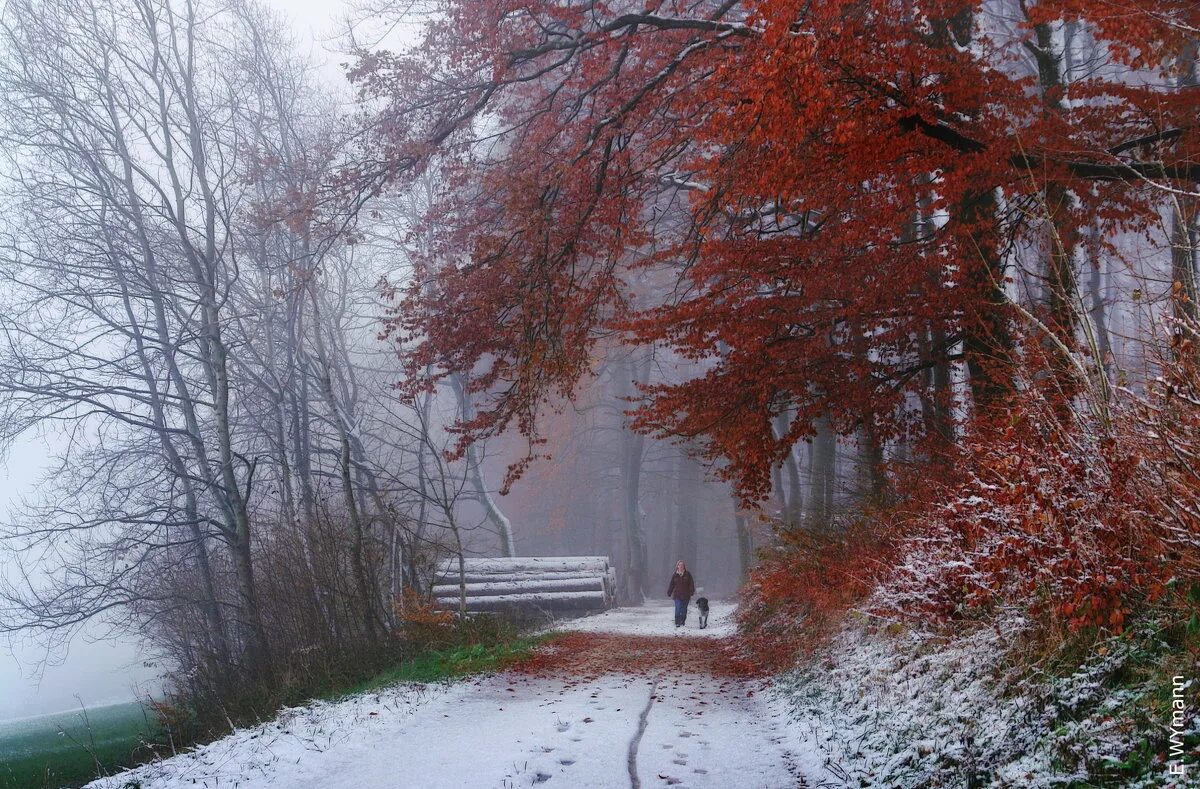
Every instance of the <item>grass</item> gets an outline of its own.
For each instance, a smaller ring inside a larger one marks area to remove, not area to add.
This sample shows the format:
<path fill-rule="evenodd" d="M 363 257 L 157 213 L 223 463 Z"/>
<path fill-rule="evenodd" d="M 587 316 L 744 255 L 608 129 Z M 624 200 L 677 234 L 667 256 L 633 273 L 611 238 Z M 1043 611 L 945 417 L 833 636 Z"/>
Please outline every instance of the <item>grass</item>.
<path fill-rule="evenodd" d="M 80 785 L 97 777 L 136 764 L 144 743 L 153 740 L 158 726 L 140 703 L 132 702 L 86 710 L 72 711 L 15 721 L 0 723 L 0 789 L 56 789 Z"/>
<path fill-rule="evenodd" d="M 540 635 L 533 637 L 519 638 L 493 644 L 478 643 L 437 650 L 429 650 L 418 654 L 366 680 L 340 690 L 328 697 L 335 698 L 363 693 L 400 682 L 416 682 L 429 683 L 450 680 L 465 676 L 501 670 L 507 666 L 530 655 L 534 648 L 549 639 L 550 635 Z"/>

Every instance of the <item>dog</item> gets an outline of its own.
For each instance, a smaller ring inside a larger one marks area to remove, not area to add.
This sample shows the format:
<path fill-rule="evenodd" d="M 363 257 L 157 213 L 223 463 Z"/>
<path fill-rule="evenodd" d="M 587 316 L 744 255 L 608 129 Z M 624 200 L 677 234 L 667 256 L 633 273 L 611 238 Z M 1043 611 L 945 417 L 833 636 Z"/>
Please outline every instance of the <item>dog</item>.
<path fill-rule="evenodd" d="M 699 626 L 700 629 L 704 629 L 707 625 L 709 610 L 709 600 L 705 597 L 700 597 L 696 599 L 696 605 L 698 610 Z"/>

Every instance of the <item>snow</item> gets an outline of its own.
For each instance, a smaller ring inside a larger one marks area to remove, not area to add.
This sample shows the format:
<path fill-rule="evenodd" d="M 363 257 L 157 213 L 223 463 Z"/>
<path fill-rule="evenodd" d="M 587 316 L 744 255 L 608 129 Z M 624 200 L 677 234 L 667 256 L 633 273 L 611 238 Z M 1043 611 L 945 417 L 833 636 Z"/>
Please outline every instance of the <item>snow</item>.
<path fill-rule="evenodd" d="M 788 724 L 788 709 L 771 696 L 765 682 L 687 674 L 661 679 L 616 672 L 595 678 L 530 676 L 508 672 L 451 684 L 425 685 L 405 684 L 335 702 L 317 702 L 283 712 L 276 720 L 235 732 L 207 746 L 89 784 L 90 789 L 121 789 L 134 780 L 141 789 L 322 787 L 326 789 L 521 787 L 631 787 L 631 764 L 641 787 L 742 787 L 760 789 L 796 786 L 800 775 L 814 775 L 820 764 L 803 764 Z M 732 604 L 713 603 L 709 628 L 699 631 L 693 604 L 687 628 L 674 628 L 672 604 L 657 602 L 638 609 L 619 609 L 561 624 L 558 629 L 637 636 L 719 637 L 732 633 Z"/>
<path fill-rule="evenodd" d="M 1106 643 L 1107 650 L 1064 678 L 1028 671 L 1015 656 L 1023 646 L 1022 638 L 1031 625 L 1018 614 L 1002 611 L 994 628 L 981 628 L 949 636 L 897 628 L 878 629 L 864 621 L 850 621 L 833 641 L 776 683 L 781 702 L 790 708 L 795 750 L 812 762 L 826 760 L 839 785 L 896 789 L 963 786 L 972 772 L 981 785 L 1037 789 L 1093 783 L 1098 765 L 1119 762 L 1140 746 L 1143 735 L 1132 721 L 1145 713 L 1151 687 L 1126 687 L 1113 679 L 1134 662 L 1145 659 L 1127 639 L 1115 638 Z M 1131 787 L 1198 785 L 1169 779 L 1164 768 L 1151 776 L 1120 784 Z"/>
<path fill-rule="evenodd" d="M 713 600 L 710 605 L 710 614 L 707 627 L 703 630 L 698 627 L 698 611 L 694 599 L 689 606 L 686 626 L 679 628 L 674 627 L 674 610 L 672 601 L 651 601 L 638 608 L 617 608 L 566 623 L 556 623 L 553 629 L 643 636 L 672 636 L 726 638 L 736 633 L 736 623 L 733 616 L 737 604 Z"/>
<path fill-rule="evenodd" d="M 93 789 L 139 789 L 323 787 L 329 789 L 523 787 L 746 787 L 750 789 L 860 787 L 907 789 L 962 786 L 970 774 L 987 785 L 1049 788 L 1088 779 L 1088 768 L 1117 762 L 1136 745 L 1137 729 L 1117 723 L 1143 711 L 1153 687 L 1113 687 L 1112 678 L 1144 656 L 1144 648 L 1114 638 L 1102 655 L 1066 677 L 1032 676 L 1004 657 L 1019 647 L 1028 623 L 1010 612 L 1002 625 L 948 637 L 851 619 L 841 633 L 796 668 L 771 682 L 691 673 L 622 673 L 622 654 L 613 654 L 611 673 L 566 669 L 549 676 L 507 672 L 456 683 L 399 686 L 334 702 L 318 702 L 282 712 L 275 721 L 237 731 L 209 745 L 88 785 Z M 686 628 L 674 628 L 671 602 L 656 601 L 639 608 L 616 609 L 557 625 L 557 629 L 631 637 L 720 638 L 734 633 L 733 604 L 713 602 L 709 628 L 699 631 L 693 605 Z M 1158 773 L 1127 785 L 1143 788 L 1170 784 Z"/>
<path fill-rule="evenodd" d="M 787 712 L 771 705 L 770 696 L 760 684 L 743 682 L 728 683 L 724 689 L 713 678 L 681 677 L 659 685 L 639 749 L 637 769 L 643 787 L 671 785 L 670 779 L 679 780 L 679 786 L 747 787 L 796 787 L 800 775 L 816 775 L 812 765 L 803 765 L 789 738 Z"/>
<path fill-rule="evenodd" d="M 576 786 L 605 786 L 617 767 L 624 769 L 629 730 L 624 712 L 634 715 L 646 699 L 643 688 L 609 679 L 592 686 L 567 687 L 560 681 L 541 681 L 518 685 L 521 693 L 509 692 L 509 679 L 499 676 L 450 685 L 422 686 L 408 685 L 331 704 L 318 703 L 286 713 L 270 724 L 236 732 L 196 751 L 91 784 L 92 789 L 118 789 L 135 778 L 143 789 L 236 786 L 246 789 L 265 787 L 323 787 L 330 789 L 419 786 L 427 789 L 533 785 L 539 775 L 562 776 Z"/>
<path fill-rule="evenodd" d="M 612 572 L 605 557 L 523 557 L 519 558 L 465 558 L 461 574 L 457 558 L 445 561 L 433 589 L 434 599 L 443 604 L 452 603 L 462 595 L 466 596 L 466 609 L 474 611 L 524 610 L 528 613 L 541 614 L 547 610 L 601 610 L 611 604 Z"/>
<path fill-rule="evenodd" d="M 601 579 L 605 577 L 605 572 L 597 569 L 587 570 L 515 570 L 511 572 L 496 572 L 485 570 L 468 570 L 464 573 L 467 585 L 513 582 L 536 583 L 552 580 L 562 580 Z M 450 587 L 457 588 L 460 578 L 457 570 L 452 573 L 440 575 L 434 585 L 435 588 Z"/>

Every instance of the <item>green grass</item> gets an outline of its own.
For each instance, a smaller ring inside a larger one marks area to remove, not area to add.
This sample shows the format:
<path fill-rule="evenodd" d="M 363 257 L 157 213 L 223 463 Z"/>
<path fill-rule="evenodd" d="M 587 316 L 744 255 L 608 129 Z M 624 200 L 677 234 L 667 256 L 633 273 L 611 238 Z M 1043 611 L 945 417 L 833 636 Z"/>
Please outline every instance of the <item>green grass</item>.
<path fill-rule="evenodd" d="M 472 644 L 441 650 L 431 650 L 420 653 L 364 681 L 340 690 L 330 697 L 339 697 L 359 694 L 401 682 L 416 682 L 429 683 L 449 680 L 460 677 L 500 670 L 515 661 L 528 656 L 537 645 L 547 640 L 550 635 L 542 635 L 537 637 L 520 638 L 495 644 Z"/>
<path fill-rule="evenodd" d="M 96 777 L 134 764 L 141 744 L 154 736 L 156 729 L 152 716 L 148 715 L 140 703 L 133 702 L 91 709 L 65 712 L 0 724 L 0 789 L 52 789 L 81 785 Z"/>

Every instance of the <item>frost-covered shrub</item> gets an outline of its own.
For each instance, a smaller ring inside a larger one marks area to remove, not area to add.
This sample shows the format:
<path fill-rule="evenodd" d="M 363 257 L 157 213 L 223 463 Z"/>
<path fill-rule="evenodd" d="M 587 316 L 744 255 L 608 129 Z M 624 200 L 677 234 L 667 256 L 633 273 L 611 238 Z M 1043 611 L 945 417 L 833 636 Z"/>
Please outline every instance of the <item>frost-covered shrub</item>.
<path fill-rule="evenodd" d="M 936 495 L 939 501 L 915 522 L 901 550 L 901 560 L 880 599 L 887 608 L 943 620 L 977 617 L 999 604 L 1017 604 L 1035 615 L 1050 614 L 1074 630 L 1089 625 L 1120 630 L 1136 604 L 1159 597 L 1171 572 L 1165 545 L 1157 534 L 1145 500 L 1140 502 L 1136 476 L 1140 462 L 1124 442 L 1062 425 L 1047 409 L 1027 408 L 1001 428 L 972 438 L 963 455 L 959 480 Z"/>
<path fill-rule="evenodd" d="M 885 585 L 880 598 L 888 609 L 945 620 L 979 617 L 996 605 L 1018 605 L 1049 622 L 1120 632 L 1134 614 L 1153 603 L 1179 621 L 1191 620 L 1193 629 L 1200 628 L 1196 602 L 1200 599 L 1200 323 L 1187 318 L 1168 322 L 1172 343 L 1160 345 L 1159 374 L 1142 393 L 1120 391 L 1101 397 L 1095 393 L 1072 410 L 1040 397 L 1032 385 L 997 426 L 978 425 L 955 463 L 956 476 L 947 483 L 931 485 L 917 497 L 928 502 L 923 514 L 910 519 L 896 572 Z"/>

